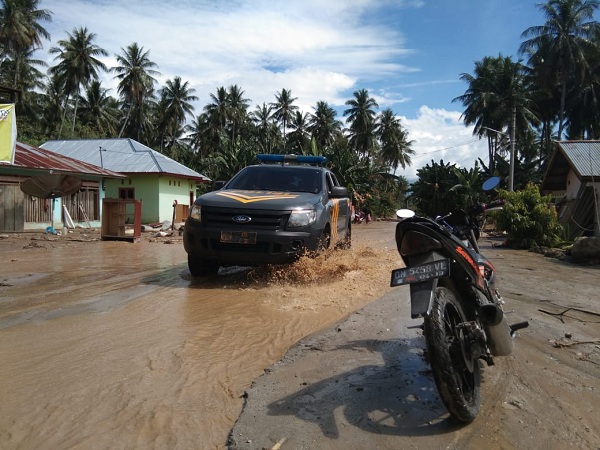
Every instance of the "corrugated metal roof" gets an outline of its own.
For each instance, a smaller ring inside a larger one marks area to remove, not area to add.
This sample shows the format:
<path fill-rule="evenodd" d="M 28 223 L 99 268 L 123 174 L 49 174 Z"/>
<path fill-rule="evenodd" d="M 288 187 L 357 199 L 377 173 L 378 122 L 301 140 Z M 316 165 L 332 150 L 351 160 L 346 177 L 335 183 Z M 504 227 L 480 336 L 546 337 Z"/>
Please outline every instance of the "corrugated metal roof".
<path fill-rule="evenodd" d="M 178 176 L 203 182 L 211 181 L 207 177 L 132 139 L 94 139 L 92 140 L 58 140 L 45 142 L 41 147 L 66 156 L 117 172 L 128 174 L 149 173 L 149 174 L 160 173 Z"/>
<path fill-rule="evenodd" d="M 35 147 L 19 142 L 17 142 L 15 151 L 14 164 L 0 165 L 0 167 L 16 168 L 45 171 L 51 170 L 60 173 L 93 175 L 106 178 L 121 178 L 124 176 L 111 170 L 103 169 L 94 165 L 58 154 L 49 150 Z"/>
<path fill-rule="evenodd" d="M 570 165 L 578 174 L 581 178 L 588 177 L 600 177 L 600 141 L 563 141 L 558 143 Z"/>

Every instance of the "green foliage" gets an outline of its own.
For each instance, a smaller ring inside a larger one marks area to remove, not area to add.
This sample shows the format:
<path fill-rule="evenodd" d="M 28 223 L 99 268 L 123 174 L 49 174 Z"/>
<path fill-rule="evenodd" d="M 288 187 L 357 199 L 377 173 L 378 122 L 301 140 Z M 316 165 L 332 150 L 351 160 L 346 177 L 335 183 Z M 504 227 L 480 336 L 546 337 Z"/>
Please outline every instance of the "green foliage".
<path fill-rule="evenodd" d="M 456 168 L 455 164 L 445 163 L 442 159 L 438 164 L 432 160 L 431 165 L 427 164 L 422 168 L 417 170 L 418 180 L 412 184 L 411 189 L 412 193 L 409 200 L 411 201 L 410 207 L 419 211 L 420 214 L 431 217 L 448 213 L 459 206 L 459 193 L 455 190 L 451 189 L 459 183 L 456 172 Z"/>
<path fill-rule="evenodd" d="M 496 224 L 499 230 L 507 232 L 509 245 L 514 248 L 529 248 L 537 246 L 554 246 L 560 242 L 561 227 L 558 225 L 556 212 L 550 204 L 551 196 L 541 196 L 539 188 L 532 183 L 528 183 L 524 190 L 512 192 L 501 190 L 500 195 L 506 202 L 504 208 L 496 213 Z"/>
<path fill-rule="evenodd" d="M 483 183 L 481 173 L 477 162 L 475 162 L 474 168 L 468 170 L 464 168 L 456 169 L 455 167 L 454 172 L 459 183 L 451 187 L 449 190 L 457 195 L 456 200 L 458 208 L 466 209 L 473 205 L 481 202 L 483 193 L 482 192 L 482 185 Z"/>

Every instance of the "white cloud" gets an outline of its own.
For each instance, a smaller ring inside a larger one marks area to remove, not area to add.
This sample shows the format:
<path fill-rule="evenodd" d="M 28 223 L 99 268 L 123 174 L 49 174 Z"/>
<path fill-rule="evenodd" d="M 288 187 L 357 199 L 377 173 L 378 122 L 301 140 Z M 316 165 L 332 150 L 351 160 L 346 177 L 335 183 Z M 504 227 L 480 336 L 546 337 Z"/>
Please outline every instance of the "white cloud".
<path fill-rule="evenodd" d="M 402 126 L 409 132 L 409 140 L 415 141 L 412 147 L 416 152 L 412 158 L 412 165 L 405 170 L 399 169 L 396 174 L 404 176 L 410 181 L 416 180 L 416 171 L 433 161 L 438 162 L 442 160 L 446 163 L 456 163 L 458 167 L 472 168 L 479 157 L 487 164 L 487 144 L 485 140 L 481 140 L 472 135 L 473 128 L 464 126 L 460 120 L 461 112 L 433 109 L 427 106 L 422 106 L 419 110 L 416 119 L 409 119 L 405 117 L 400 117 Z"/>
<path fill-rule="evenodd" d="M 370 82 L 374 85 L 382 79 L 417 70 L 399 63 L 398 59 L 412 52 L 404 45 L 404 38 L 398 30 L 368 24 L 361 21 L 361 13 L 383 7 L 385 2 L 374 0 L 339 1 L 309 0 L 297 2 L 258 0 L 241 0 L 229 2 L 198 1 L 100 0 L 52 0 L 43 6 L 54 13 L 53 22 L 45 27 L 51 32 L 53 45 L 76 27 L 86 27 L 98 36 L 95 43 L 109 52 L 110 57 L 102 59 L 109 68 L 115 66 L 114 55 L 135 41 L 150 52 L 150 59 L 157 63 L 162 76 L 158 77 L 159 85 L 178 75 L 196 89 L 200 107 L 208 103 L 209 97 L 218 87 L 238 84 L 255 105 L 274 101 L 274 94 L 283 88 L 290 89 L 299 100 L 299 106 L 313 106 L 318 99 L 341 105 L 348 97 L 347 93 Z M 103 85 L 114 89 L 117 84 L 110 73 L 103 77 Z M 404 99 L 398 94 L 388 93 L 388 103 Z M 395 7 L 401 7 L 403 2 L 396 2 Z"/>
<path fill-rule="evenodd" d="M 44 25 L 52 33 L 52 43 L 39 53 L 54 64 L 46 50 L 75 28 L 84 27 L 98 36 L 95 43 L 109 52 L 110 56 L 102 59 L 109 68 L 116 65 L 115 56 L 134 41 L 150 52 L 150 59 L 159 65 L 159 86 L 176 75 L 189 82 L 199 100 L 195 106 L 198 115 L 219 87 L 237 84 L 251 101 L 251 107 L 275 101 L 275 94 L 283 89 L 290 89 L 297 105 L 305 112 L 311 112 L 317 101 L 322 100 L 341 111 L 356 89 L 367 89 L 382 109 L 404 107 L 417 101 L 412 95 L 457 81 L 432 78 L 431 73 L 420 75 L 427 68 L 410 66 L 406 61 L 417 53 L 408 47 L 401 28 L 374 19 L 376 15 L 425 7 L 423 0 L 311 0 L 295 1 L 273 0 L 160 0 L 45 0 L 43 7 L 53 12 L 53 23 Z M 485 144 L 473 138 L 472 131 L 459 122 L 460 113 L 429 106 L 421 106 L 413 117 L 400 117 L 417 152 L 412 167 L 399 173 L 410 179 L 415 179 L 416 169 L 433 161 L 455 162 L 464 167 L 472 167 L 477 157 L 486 158 Z M 102 81 L 116 96 L 116 82 L 111 74 L 105 74 Z M 411 83 L 404 77 L 411 74 Z"/>

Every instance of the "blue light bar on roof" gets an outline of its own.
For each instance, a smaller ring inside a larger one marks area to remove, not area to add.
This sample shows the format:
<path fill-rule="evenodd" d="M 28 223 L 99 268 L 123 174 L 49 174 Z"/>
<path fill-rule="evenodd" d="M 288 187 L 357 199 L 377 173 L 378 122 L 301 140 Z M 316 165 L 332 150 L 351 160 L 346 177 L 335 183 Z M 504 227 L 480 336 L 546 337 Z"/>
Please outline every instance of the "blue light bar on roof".
<path fill-rule="evenodd" d="M 257 154 L 257 159 L 262 162 L 278 162 L 282 163 L 287 162 L 293 162 L 309 164 L 323 164 L 327 162 L 327 158 L 323 156 L 313 156 L 297 155 L 289 154 L 291 155 L 273 154 Z"/>

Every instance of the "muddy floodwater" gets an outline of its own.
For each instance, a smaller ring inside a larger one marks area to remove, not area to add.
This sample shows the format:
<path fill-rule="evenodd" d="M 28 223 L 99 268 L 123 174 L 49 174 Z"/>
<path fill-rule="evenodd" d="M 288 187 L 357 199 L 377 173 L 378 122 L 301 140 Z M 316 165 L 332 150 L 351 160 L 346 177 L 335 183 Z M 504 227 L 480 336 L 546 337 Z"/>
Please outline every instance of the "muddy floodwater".
<path fill-rule="evenodd" d="M 353 248 L 298 263 L 290 267 L 258 270 L 222 269 L 218 277 L 193 279 L 187 269 L 186 256 L 180 239 L 144 239 L 138 243 L 82 239 L 69 241 L 68 236 L 32 239 L 26 235 L 0 241 L 0 448 L 91 449 L 150 448 L 223 448 L 229 431 L 242 409 L 244 392 L 257 377 L 300 339 L 334 323 L 389 291 L 389 271 L 401 264 L 393 243 L 393 223 L 380 222 L 353 228 Z"/>

